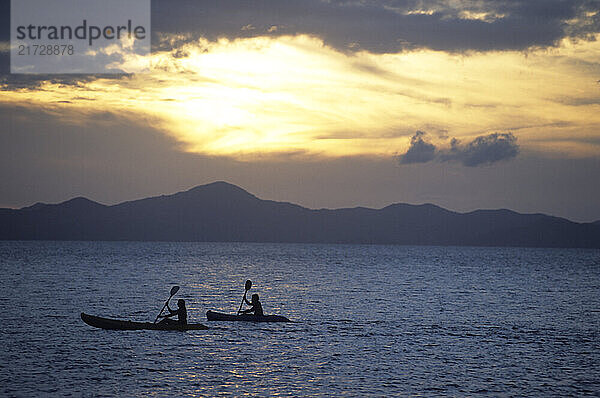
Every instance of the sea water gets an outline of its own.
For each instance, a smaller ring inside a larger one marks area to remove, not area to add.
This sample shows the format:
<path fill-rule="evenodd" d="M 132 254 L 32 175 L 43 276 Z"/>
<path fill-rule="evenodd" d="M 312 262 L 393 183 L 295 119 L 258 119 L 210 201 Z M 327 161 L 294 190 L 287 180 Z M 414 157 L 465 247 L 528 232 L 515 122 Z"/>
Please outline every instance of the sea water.
<path fill-rule="evenodd" d="M 371 396 L 600 396 L 600 250 L 502 248 L 220 243 L 79 242 L 0 242 L 1 305 L 0 396 Z M 202 322 L 212 327 L 205 331 L 107 331 L 93 328 L 81 322 L 80 313 L 141 321 L 153 321 L 174 285 L 182 287 L 174 299 L 186 299 L 189 322 Z M 208 309 L 234 313 L 240 304 L 246 279 L 254 282 L 250 293 L 259 293 L 265 313 L 285 315 L 295 322 L 286 324 L 206 322 L 205 313 Z"/>

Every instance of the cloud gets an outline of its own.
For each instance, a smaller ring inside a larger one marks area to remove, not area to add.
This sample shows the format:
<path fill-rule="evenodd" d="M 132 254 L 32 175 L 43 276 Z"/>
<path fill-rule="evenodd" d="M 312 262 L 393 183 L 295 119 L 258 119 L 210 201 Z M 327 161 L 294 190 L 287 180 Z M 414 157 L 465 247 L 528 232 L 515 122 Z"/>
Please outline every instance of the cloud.
<path fill-rule="evenodd" d="M 452 139 L 450 150 L 441 154 L 441 159 L 445 161 L 459 161 L 465 166 L 472 167 L 494 163 L 516 157 L 519 152 L 519 147 L 516 142 L 516 137 L 511 133 L 493 133 L 485 136 L 480 136 L 463 146 L 457 138 Z"/>
<path fill-rule="evenodd" d="M 393 157 L 397 148 L 408 149 L 411 135 L 418 129 L 431 134 L 415 141 L 415 146 L 402 162 L 427 161 L 431 156 L 430 144 L 436 146 L 435 154 L 449 146 L 449 138 L 456 137 L 466 143 L 474 138 L 473 131 L 518 132 L 520 145 L 530 150 L 577 156 L 599 156 L 600 144 L 589 140 L 599 134 L 600 116 L 594 105 L 578 107 L 575 112 L 572 106 L 550 100 L 557 98 L 597 98 L 598 60 L 599 42 L 564 43 L 552 52 L 541 49 L 522 54 L 517 52 L 475 53 L 460 58 L 443 52 L 419 51 L 394 54 L 351 53 L 334 49 L 315 36 L 256 37 L 248 39 L 186 42 L 185 35 L 165 36 L 166 47 L 184 40 L 175 50 L 153 52 L 149 59 L 154 68 L 151 73 L 123 76 L 51 75 L 8 75 L 0 79 L 0 103 L 10 103 L 48 110 L 81 124 L 92 114 L 103 111 L 122 113 L 144 125 L 148 125 L 177 140 L 185 151 L 218 156 L 231 156 L 245 160 L 291 152 L 324 157 L 334 157 L 358 155 Z M 549 80 L 548 76 L 570 76 L 566 79 Z"/>
<path fill-rule="evenodd" d="M 396 53 L 414 49 L 429 49 L 454 53 L 475 51 L 522 50 L 557 46 L 564 38 L 592 40 L 600 33 L 600 2 L 587 0 L 483 0 L 473 1 L 411 0 L 406 1 L 386 0 L 359 1 L 349 0 L 330 1 L 318 0 L 258 0 L 251 2 L 243 0 L 221 0 L 217 2 L 199 2 L 195 0 L 152 0 L 152 51 L 175 49 L 183 42 L 192 42 L 202 38 L 214 41 L 224 38 L 233 39 L 267 36 L 274 37 L 305 34 L 319 37 L 326 44 L 344 52 L 368 52 L 382 54 Z M 0 0 L 0 42 L 10 41 L 10 1 Z M 9 73 L 10 60 L 7 52 L 0 51 L 0 74 Z M 179 43 L 165 43 L 164 35 L 180 37 Z"/>
<path fill-rule="evenodd" d="M 119 75 L 115 74 L 55 74 L 50 75 L 44 74 L 0 74 L 0 91 L 12 91 L 21 89 L 34 90 L 41 90 L 45 84 L 51 84 L 56 85 L 62 88 L 82 88 L 87 84 L 98 79 L 111 79 L 117 81 L 128 75 L 122 74 Z"/>
<path fill-rule="evenodd" d="M 274 36 L 304 34 L 319 36 L 327 44 L 346 51 L 369 51 L 375 53 L 392 53 L 414 48 L 426 48 L 450 52 L 475 51 L 515 50 L 553 46 L 564 38 L 593 39 L 595 34 L 600 33 L 600 2 L 588 0 L 493 0 L 463 1 L 428 0 L 372 0 L 368 2 L 351 0 L 330 1 L 318 0 L 258 0 L 250 2 L 243 0 L 221 0 L 217 2 L 199 2 L 195 0 L 152 0 L 152 20 L 153 46 L 160 45 L 160 36 L 166 34 L 187 35 L 194 40 L 202 37 L 212 40 L 223 38 L 235 39 L 267 35 Z M 9 41 L 10 1 L 0 0 L 0 41 Z M 1 59 L 4 72 L 7 59 Z"/>
<path fill-rule="evenodd" d="M 436 155 L 436 146 L 424 140 L 423 137 L 425 133 L 421 131 L 417 131 L 411 139 L 411 143 L 409 148 L 407 152 L 399 157 L 399 162 L 402 164 L 421 163 L 425 163 L 430 161 L 434 159 Z"/>
<path fill-rule="evenodd" d="M 600 96 L 590 97 L 570 97 L 564 96 L 559 98 L 555 99 L 556 102 L 566 105 L 573 106 L 581 106 L 596 105 L 600 105 Z"/>
<path fill-rule="evenodd" d="M 594 34 L 600 32 L 600 3 L 587 0 L 486 0 L 472 1 L 412 0 L 407 1 L 375 0 L 367 2 L 350 0 L 331 1 L 313 0 L 259 0 L 251 2 L 239 0 L 225 0 L 209 3 L 189 0 L 165 1 L 153 0 L 153 31 L 165 33 L 192 33 L 212 40 L 223 37 L 231 39 L 264 35 L 312 34 L 321 38 L 328 44 L 343 50 L 365 50 L 376 53 L 397 52 L 412 48 L 425 48 L 454 52 L 469 51 L 520 50 L 536 47 L 554 46 L 563 38 L 576 38 L 593 39 Z M 240 31 L 240 26 L 251 26 L 257 29 Z M 286 29 L 269 30 L 273 26 Z"/>
<path fill-rule="evenodd" d="M 425 133 L 421 131 L 417 131 L 411 139 L 411 143 L 407 152 L 399 157 L 399 164 L 424 163 L 437 159 L 446 162 L 452 161 L 461 163 L 467 167 L 474 167 L 484 165 L 489 165 L 516 157 L 519 152 L 519 147 L 516 142 L 517 138 L 511 133 L 494 133 L 483 136 L 479 136 L 463 146 L 458 138 L 452 138 L 450 144 L 450 149 L 439 149 L 433 144 L 424 140 Z"/>

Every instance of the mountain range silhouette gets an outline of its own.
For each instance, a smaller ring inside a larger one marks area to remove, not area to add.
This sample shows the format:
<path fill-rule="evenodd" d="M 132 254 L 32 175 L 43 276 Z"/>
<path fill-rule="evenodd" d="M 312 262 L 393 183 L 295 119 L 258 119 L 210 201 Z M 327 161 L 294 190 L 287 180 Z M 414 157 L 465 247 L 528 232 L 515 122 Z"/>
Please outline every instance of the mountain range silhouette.
<path fill-rule="evenodd" d="M 562 218 L 539 214 L 522 214 L 509 210 L 479 210 L 467 213 L 456 213 L 431 204 L 416 205 L 394 204 L 378 209 L 360 207 L 336 209 L 309 209 L 292 203 L 263 200 L 236 186 L 225 182 L 215 182 L 170 195 L 152 197 L 108 206 L 80 197 L 57 204 L 38 204 L 20 209 L 0 209 L 0 240 L 70 240 L 260 242 L 431 245 L 600 248 L 600 222 L 578 223 Z"/>

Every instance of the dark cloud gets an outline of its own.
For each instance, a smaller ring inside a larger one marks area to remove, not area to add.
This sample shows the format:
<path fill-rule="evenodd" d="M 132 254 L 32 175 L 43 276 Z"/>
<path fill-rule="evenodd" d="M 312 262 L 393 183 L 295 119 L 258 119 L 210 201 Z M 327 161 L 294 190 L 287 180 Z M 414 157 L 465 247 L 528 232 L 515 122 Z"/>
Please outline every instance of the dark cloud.
<path fill-rule="evenodd" d="M 202 37 L 212 40 L 222 37 L 234 39 L 267 35 L 272 36 L 302 34 L 317 35 L 328 44 L 344 51 L 365 50 L 378 53 L 396 52 L 414 48 L 426 48 L 454 52 L 472 51 L 515 50 L 552 46 L 563 38 L 593 39 L 594 34 L 600 33 L 600 0 L 482 0 L 474 2 L 450 2 L 443 0 L 373 0 L 368 2 L 351 0 L 334 1 L 316 0 L 230 0 L 208 1 L 186 0 L 152 0 L 152 13 L 153 51 L 175 48 L 184 42 Z M 8 42 L 10 38 L 10 0 L 0 0 L 0 42 Z M 9 53 L 0 51 L 0 74 L 9 73 Z M 164 41 L 165 34 L 178 36 Z"/>
<path fill-rule="evenodd" d="M 560 98 L 555 99 L 555 102 L 571 106 L 581 106 L 596 105 L 600 105 L 600 97 L 569 97 L 565 96 Z"/>
<path fill-rule="evenodd" d="M 41 86 L 46 83 L 56 84 L 62 87 L 70 86 L 75 87 L 83 87 L 85 84 L 98 79 L 111 79 L 115 81 L 128 78 L 131 75 L 123 74 L 53 74 L 49 75 L 45 74 L 4 74 L 0 73 L 0 91 L 8 91 L 24 89 L 29 90 L 42 90 Z M 81 99 L 79 96 L 72 99 Z"/>
<path fill-rule="evenodd" d="M 398 156 L 399 164 L 424 163 L 437 159 L 446 162 L 450 161 L 459 162 L 465 166 L 472 167 L 491 164 L 516 157 L 519 152 L 519 147 L 516 142 L 516 137 L 511 133 L 494 133 L 487 135 L 477 137 L 466 145 L 462 145 L 458 139 L 452 137 L 449 150 L 440 150 L 433 144 L 424 140 L 425 133 L 421 131 L 417 131 L 411 139 L 411 144 L 408 150 L 404 155 Z"/>
<path fill-rule="evenodd" d="M 472 141 L 465 145 L 461 145 L 459 140 L 453 137 L 450 150 L 441 154 L 440 157 L 443 161 L 459 161 L 465 166 L 472 167 L 494 163 L 516 157 L 519 152 L 519 148 L 516 142 L 516 137 L 511 133 L 493 133 L 486 136 L 479 136 Z"/>
<path fill-rule="evenodd" d="M 430 161 L 434 159 L 436 155 L 436 146 L 424 140 L 423 137 L 425 133 L 421 131 L 417 131 L 411 139 L 411 144 L 407 152 L 403 155 L 399 156 L 399 162 L 402 164 L 421 163 L 425 163 Z"/>
<path fill-rule="evenodd" d="M 10 0 L 0 0 L 0 44 L 10 42 Z M 0 51 L 0 75 L 5 74 L 10 72 L 10 55 L 9 51 Z"/>
<path fill-rule="evenodd" d="M 199 2 L 195 0 L 152 0 L 153 31 L 165 33 L 183 33 L 211 38 L 224 37 L 234 38 L 264 35 L 313 34 L 323 38 L 329 44 L 348 51 L 365 49 L 374 52 L 396 52 L 408 48 L 428 48 L 457 52 L 471 50 L 481 51 L 551 46 L 564 37 L 590 38 L 592 34 L 600 32 L 600 12 L 600 2 L 589 0 L 486 0 L 456 3 L 438 0 L 418 0 L 400 1 L 384 0 L 364 2 L 351 1 L 289 0 L 258 0 L 250 2 L 242 0 L 221 0 L 217 2 Z"/>

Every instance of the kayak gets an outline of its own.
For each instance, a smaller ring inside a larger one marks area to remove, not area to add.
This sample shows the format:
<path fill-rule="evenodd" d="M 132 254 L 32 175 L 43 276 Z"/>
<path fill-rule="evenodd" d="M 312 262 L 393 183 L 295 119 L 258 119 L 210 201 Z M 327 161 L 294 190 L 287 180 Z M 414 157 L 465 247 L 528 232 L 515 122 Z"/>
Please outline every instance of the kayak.
<path fill-rule="evenodd" d="M 187 324 L 183 325 L 177 324 L 165 324 L 145 322 L 138 322 L 119 320 L 99 317 L 81 313 L 81 319 L 88 325 L 98 328 L 112 330 L 174 330 L 178 331 L 197 330 L 204 330 L 209 328 L 202 324 Z"/>
<path fill-rule="evenodd" d="M 288 318 L 278 315 L 268 315 L 258 316 L 251 314 L 242 314 L 238 315 L 221 313 L 209 310 L 206 314 L 208 321 L 237 321 L 260 322 L 291 322 Z"/>

